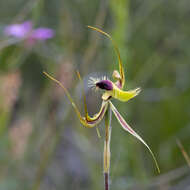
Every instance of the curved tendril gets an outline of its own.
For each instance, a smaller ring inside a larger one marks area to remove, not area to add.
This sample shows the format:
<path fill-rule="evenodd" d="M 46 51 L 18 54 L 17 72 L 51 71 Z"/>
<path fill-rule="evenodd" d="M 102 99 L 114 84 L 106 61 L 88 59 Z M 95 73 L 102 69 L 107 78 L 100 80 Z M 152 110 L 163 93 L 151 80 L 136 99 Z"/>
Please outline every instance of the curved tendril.
<path fill-rule="evenodd" d="M 119 65 L 119 69 L 121 77 L 121 86 L 123 89 L 125 82 L 125 77 L 124 70 L 121 59 L 120 53 L 118 48 L 116 44 L 110 35 L 107 33 L 98 28 L 91 26 L 87 26 L 87 27 L 100 33 L 106 36 L 111 40 L 113 45 L 118 58 Z"/>
<path fill-rule="evenodd" d="M 53 77 L 47 73 L 45 72 L 42 73 L 47 76 L 50 79 L 55 82 L 61 87 L 63 88 L 66 94 L 74 109 L 81 123 L 86 127 L 91 128 L 97 125 L 102 120 L 104 115 L 106 111 L 108 106 L 108 102 L 103 101 L 99 112 L 92 117 L 88 116 L 88 118 L 86 117 L 82 117 L 80 112 L 79 111 L 78 107 L 77 107 L 72 98 L 69 92 L 68 91 L 61 82 L 57 80 Z"/>

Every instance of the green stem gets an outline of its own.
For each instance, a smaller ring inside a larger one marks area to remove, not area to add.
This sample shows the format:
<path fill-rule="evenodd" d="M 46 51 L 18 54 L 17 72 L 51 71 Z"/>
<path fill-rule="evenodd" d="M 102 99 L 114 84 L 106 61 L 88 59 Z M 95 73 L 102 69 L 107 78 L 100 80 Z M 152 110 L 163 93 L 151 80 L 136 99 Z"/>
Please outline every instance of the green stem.
<path fill-rule="evenodd" d="M 109 177 L 110 161 L 110 148 L 111 132 L 111 121 L 112 113 L 110 107 L 109 107 L 105 114 L 105 133 L 104 150 L 104 178 L 105 186 L 105 190 L 109 190 Z"/>

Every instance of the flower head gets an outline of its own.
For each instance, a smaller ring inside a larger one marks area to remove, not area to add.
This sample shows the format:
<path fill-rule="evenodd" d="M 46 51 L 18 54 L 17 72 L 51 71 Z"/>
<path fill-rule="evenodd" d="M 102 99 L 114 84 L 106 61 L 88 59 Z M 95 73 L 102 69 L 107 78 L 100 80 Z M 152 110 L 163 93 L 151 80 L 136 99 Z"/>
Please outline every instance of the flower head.
<path fill-rule="evenodd" d="M 44 40 L 52 38 L 54 35 L 54 31 L 52 29 L 46 28 L 38 28 L 34 30 L 33 30 L 31 34 L 31 38 L 38 40 Z"/>
<path fill-rule="evenodd" d="M 31 21 L 26 21 L 20 24 L 14 24 L 6 26 L 4 30 L 4 34 L 7 36 L 11 36 L 21 40 L 24 39 L 31 43 L 35 41 L 43 41 L 52 38 L 54 35 L 54 30 L 53 30 L 49 28 L 42 27 L 34 29 Z"/>
<path fill-rule="evenodd" d="M 133 90 L 123 90 L 125 82 L 125 78 L 124 71 L 119 51 L 116 45 L 112 39 L 110 35 L 99 29 L 91 26 L 87 27 L 90 28 L 108 37 L 112 42 L 114 46 L 114 48 L 118 58 L 119 67 L 119 71 L 115 70 L 113 72 L 112 76 L 115 81 L 116 79 L 116 82 L 112 82 L 112 81 L 105 77 L 100 78 L 96 78 L 90 77 L 88 84 L 91 87 L 97 90 L 98 89 L 102 89 L 103 91 L 102 100 L 102 104 L 99 112 L 93 116 L 91 118 L 89 115 L 87 110 L 86 99 L 85 94 L 84 97 L 84 102 L 85 116 L 83 117 L 79 111 L 78 107 L 77 107 L 66 88 L 57 80 L 55 79 L 47 73 L 43 72 L 47 77 L 54 81 L 63 88 L 73 107 L 81 123 L 86 127 L 92 128 L 93 127 L 98 125 L 103 118 L 104 116 L 107 112 L 108 107 L 111 107 L 110 108 L 119 122 L 123 129 L 132 135 L 145 145 L 151 154 L 155 162 L 158 171 L 160 171 L 157 162 L 153 153 L 145 141 L 130 127 L 112 103 L 111 100 L 113 98 L 123 102 L 126 102 L 133 98 L 139 94 L 141 90 L 140 88 L 137 88 Z M 78 76 L 81 81 L 81 79 L 80 74 L 78 72 Z M 107 157 L 109 151 L 106 151 L 106 155 Z M 106 167 L 108 171 L 108 167 L 109 163 Z M 82 90 L 84 93 L 84 87 Z M 108 148 L 107 146 L 106 149 Z"/>
<path fill-rule="evenodd" d="M 24 22 L 20 24 L 14 24 L 6 26 L 4 30 L 4 34 L 8 36 L 12 36 L 17 38 L 21 38 L 21 39 L 26 37 L 30 32 L 32 29 L 32 23 L 31 21 L 27 21 L 25 22 Z"/>

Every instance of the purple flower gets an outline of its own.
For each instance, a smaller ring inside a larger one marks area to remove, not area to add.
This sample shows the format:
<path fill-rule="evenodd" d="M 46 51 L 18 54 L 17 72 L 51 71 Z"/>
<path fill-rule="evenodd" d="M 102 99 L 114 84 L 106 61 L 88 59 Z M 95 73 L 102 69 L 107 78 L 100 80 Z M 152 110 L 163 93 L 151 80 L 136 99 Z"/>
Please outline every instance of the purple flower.
<path fill-rule="evenodd" d="M 46 28 L 38 28 L 34 30 L 33 29 L 31 36 L 33 39 L 44 40 L 52 38 L 54 35 L 54 31 L 52 29 Z"/>
<path fill-rule="evenodd" d="M 17 24 L 7 25 L 9 26 L 5 27 L 4 32 L 4 34 L 8 36 L 12 36 L 17 38 L 21 38 L 21 39 L 26 37 L 30 32 L 32 29 L 32 22 L 28 21 L 25 21 L 27 22 L 23 22 L 22 24 Z"/>
<path fill-rule="evenodd" d="M 33 29 L 32 22 L 30 21 L 26 21 L 20 24 L 16 24 L 8 25 L 9 26 L 5 27 L 4 32 L 5 35 L 14 37 L 20 39 L 26 39 L 29 43 L 37 41 L 43 41 L 52 38 L 54 35 L 54 30 L 53 30 L 49 28 L 40 27 L 40 28 Z"/>

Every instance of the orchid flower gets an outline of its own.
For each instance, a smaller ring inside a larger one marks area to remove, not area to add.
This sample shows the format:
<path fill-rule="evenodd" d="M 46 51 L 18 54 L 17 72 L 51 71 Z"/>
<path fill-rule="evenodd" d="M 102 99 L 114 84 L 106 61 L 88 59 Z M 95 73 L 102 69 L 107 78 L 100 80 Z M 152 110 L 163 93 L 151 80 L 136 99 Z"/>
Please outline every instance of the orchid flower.
<path fill-rule="evenodd" d="M 74 109 L 81 123 L 86 127 L 91 128 L 97 126 L 102 120 L 105 114 L 106 117 L 105 119 L 106 125 L 106 139 L 104 149 L 104 173 L 107 174 L 109 173 L 110 157 L 110 143 L 111 129 L 109 129 L 109 122 L 107 118 L 108 108 L 110 108 L 113 113 L 124 130 L 128 132 L 135 137 L 142 143 L 146 146 L 152 156 L 157 168 L 158 172 L 160 172 L 157 162 L 153 153 L 150 148 L 144 140 L 130 127 L 118 111 L 112 103 L 110 99 L 116 99 L 123 102 L 126 102 L 138 95 L 140 91 L 140 87 L 132 90 L 124 90 L 125 79 L 124 70 L 121 59 L 119 51 L 115 43 L 109 34 L 97 28 L 90 26 L 87 27 L 98 32 L 106 36 L 112 41 L 115 51 L 117 55 L 119 67 L 119 71 L 114 70 L 112 76 L 115 81 L 115 83 L 109 79 L 105 77 L 100 78 L 96 78 L 90 77 L 88 84 L 91 87 L 97 90 L 99 89 L 103 91 L 102 99 L 102 103 L 99 112 L 92 117 L 88 114 L 85 94 L 84 97 L 84 102 L 85 116 L 82 116 L 78 108 L 74 102 L 67 89 L 57 80 L 47 73 L 43 72 L 46 76 L 55 82 L 64 89 L 64 90 Z M 78 74 L 80 81 L 81 79 L 79 72 Z M 107 175 L 105 175 L 106 180 Z M 84 88 L 83 91 L 84 93 Z"/>

